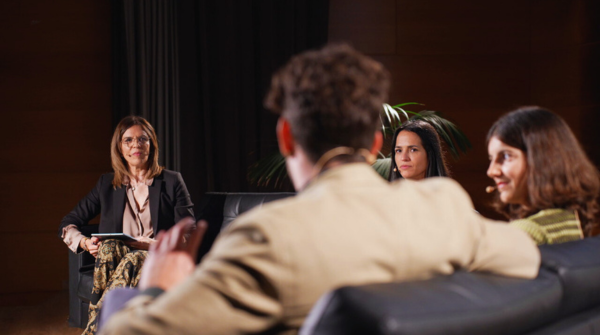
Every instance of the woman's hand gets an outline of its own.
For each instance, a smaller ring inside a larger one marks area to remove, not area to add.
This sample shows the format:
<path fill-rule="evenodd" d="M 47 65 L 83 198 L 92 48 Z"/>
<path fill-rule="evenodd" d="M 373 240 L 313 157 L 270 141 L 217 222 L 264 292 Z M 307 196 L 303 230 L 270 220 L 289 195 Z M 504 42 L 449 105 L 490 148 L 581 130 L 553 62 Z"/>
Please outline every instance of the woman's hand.
<path fill-rule="evenodd" d="M 93 238 L 88 238 L 84 239 L 85 246 L 88 251 L 92 256 L 97 257 L 99 246 L 100 248 L 101 242 L 98 237 L 91 237 Z"/>
<path fill-rule="evenodd" d="M 149 250 L 150 245 L 151 245 L 157 241 L 153 239 L 146 237 L 141 237 L 134 241 L 128 241 L 124 243 L 131 248 L 139 250 Z"/>

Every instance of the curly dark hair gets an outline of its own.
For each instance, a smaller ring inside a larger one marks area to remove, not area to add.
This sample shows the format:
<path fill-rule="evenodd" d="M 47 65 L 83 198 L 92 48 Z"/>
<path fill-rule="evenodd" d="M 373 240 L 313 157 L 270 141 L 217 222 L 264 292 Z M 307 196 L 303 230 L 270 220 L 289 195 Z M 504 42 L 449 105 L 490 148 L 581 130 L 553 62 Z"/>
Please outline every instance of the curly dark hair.
<path fill-rule="evenodd" d="M 397 166 L 394 154 L 394 150 L 398 136 L 401 131 L 407 131 L 412 132 L 419 136 L 426 153 L 428 166 L 426 171 L 425 178 L 433 177 L 437 176 L 448 177 L 450 176 L 449 170 L 446 163 L 439 136 L 431 124 L 423 120 L 417 120 L 404 122 L 402 126 L 396 129 L 391 141 L 392 153 L 391 166 L 388 178 L 391 181 L 403 178 Z"/>
<path fill-rule="evenodd" d="M 305 52 L 293 58 L 273 76 L 270 89 L 265 100 L 265 107 L 287 119 L 296 142 L 305 150 L 308 156 L 314 163 L 327 151 L 343 145 L 354 149 L 371 149 L 374 134 L 379 127 L 379 117 L 382 105 L 387 100 L 390 83 L 390 75 L 382 64 L 362 54 L 345 44 L 327 45 L 319 50 Z"/>
<path fill-rule="evenodd" d="M 487 136 L 487 144 L 493 136 L 506 144 L 524 152 L 527 159 L 527 174 L 528 206 L 502 203 L 499 198 L 495 199 L 494 208 L 511 219 L 524 218 L 544 209 L 559 208 L 574 210 L 578 212 L 585 234 L 589 235 L 597 226 L 596 216 L 599 210 L 597 200 L 600 190 L 600 179 L 598 170 L 590 161 L 576 138 L 567 124 L 561 117 L 546 109 L 534 106 L 520 108 L 507 114 L 494 123 Z"/>

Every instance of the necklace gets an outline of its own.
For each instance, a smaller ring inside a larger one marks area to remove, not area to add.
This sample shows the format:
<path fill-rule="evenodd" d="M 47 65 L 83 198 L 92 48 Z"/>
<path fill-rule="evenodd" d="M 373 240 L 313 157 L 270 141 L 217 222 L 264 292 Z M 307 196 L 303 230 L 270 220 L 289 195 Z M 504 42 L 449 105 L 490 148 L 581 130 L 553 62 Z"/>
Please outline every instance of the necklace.
<path fill-rule="evenodd" d="M 139 181 L 138 181 L 134 179 L 130 181 L 130 186 L 133 191 L 135 191 L 138 186 L 138 185 L 142 185 L 146 184 L 146 179 Z"/>

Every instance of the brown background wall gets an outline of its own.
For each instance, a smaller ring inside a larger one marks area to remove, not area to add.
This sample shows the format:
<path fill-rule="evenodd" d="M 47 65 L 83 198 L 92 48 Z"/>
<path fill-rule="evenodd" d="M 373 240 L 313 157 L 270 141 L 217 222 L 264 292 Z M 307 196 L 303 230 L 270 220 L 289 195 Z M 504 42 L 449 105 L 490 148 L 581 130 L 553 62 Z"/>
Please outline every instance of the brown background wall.
<path fill-rule="evenodd" d="M 485 214 L 492 215 L 483 205 L 489 198 L 483 191 L 490 182 L 486 176 L 487 156 L 484 141 L 487 130 L 502 113 L 522 104 L 539 104 L 553 109 L 567 119 L 596 163 L 600 164 L 600 151 L 594 147 L 598 142 L 600 70 L 600 34 L 597 27 L 599 9 L 593 0 L 510 0 L 499 2 L 468 0 L 331 0 L 329 40 L 345 40 L 384 63 L 392 73 L 394 81 L 390 103 L 415 101 L 427 104 L 424 108 L 440 111 L 461 126 L 473 143 L 474 149 L 452 165 L 454 176 L 471 194 L 478 209 Z M 12 1 L 0 1 L 0 104 L 2 116 L 0 141 L 0 254 L 4 260 L 0 278 L 0 293 L 58 290 L 64 288 L 67 277 L 67 250 L 56 234 L 60 220 L 93 186 L 100 174 L 110 170 L 108 143 L 112 132 L 110 102 L 110 10 L 108 1 Z"/>
<path fill-rule="evenodd" d="M 109 144 L 111 134 L 110 87 L 110 22 L 109 1 L 24 1 L 0 1 L 0 102 L 2 117 L 0 133 L 0 253 L 3 259 L 0 280 L 0 293 L 15 292 L 60 290 L 67 284 L 67 248 L 57 237 L 58 225 L 61 219 L 93 186 L 101 173 L 110 171 Z"/>
<path fill-rule="evenodd" d="M 598 114 L 599 66 L 592 61 L 600 56 L 600 37 L 597 22 L 599 6 L 592 0 L 552 0 L 534 1 L 510 0 L 498 2 L 465 0 L 459 1 L 429 0 L 379 0 L 373 1 L 351 0 L 331 0 L 329 41 L 348 41 L 360 50 L 381 61 L 392 73 L 393 81 L 390 103 L 414 101 L 426 104 L 423 108 L 441 112 L 461 127 L 473 143 L 473 150 L 458 161 L 450 160 L 453 175 L 469 192 L 478 210 L 488 216 L 500 218 L 485 205 L 492 199 L 484 192 L 485 186 L 492 184 L 486 173 L 488 163 L 485 137 L 488 129 L 499 116 L 520 105 L 535 104 L 549 108 L 562 115 L 571 126 L 597 164 L 600 164 L 600 156 L 595 146 L 599 138 L 595 128 L 600 124 Z"/>

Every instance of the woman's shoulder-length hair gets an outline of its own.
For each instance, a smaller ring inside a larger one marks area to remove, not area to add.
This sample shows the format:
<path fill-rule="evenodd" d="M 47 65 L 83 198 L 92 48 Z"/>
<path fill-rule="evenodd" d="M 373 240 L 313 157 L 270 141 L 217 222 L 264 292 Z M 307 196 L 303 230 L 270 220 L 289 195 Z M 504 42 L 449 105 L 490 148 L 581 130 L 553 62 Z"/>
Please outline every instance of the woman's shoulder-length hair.
<path fill-rule="evenodd" d="M 122 137 L 126 130 L 138 124 L 148 136 L 150 140 L 150 150 L 148 160 L 148 170 L 146 176 L 147 180 L 153 178 L 159 175 L 164 168 L 159 165 L 158 160 L 159 156 L 158 141 L 156 133 L 151 124 L 145 119 L 143 117 L 130 115 L 122 119 L 116 127 L 111 142 L 111 162 L 114 173 L 112 184 L 114 188 L 121 187 L 126 176 L 129 177 L 130 173 L 125 159 L 123 156 L 121 147 Z"/>
<path fill-rule="evenodd" d="M 427 154 L 428 165 L 425 176 L 426 178 L 439 176 L 444 177 L 449 177 L 450 175 L 443 152 L 439 136 L 435 129 L 426 121 L 417 119 L 405 122 L 402 126 L 396 129 L 392 138 L 391 146 L 392 150 L 391 165 L 388 180 L 391 181 L 403 178 L 400 173 L 395 160 L 395 148 L 398 135 L 402 131 L 409 131 L 418 135 Z"/>
<path fill-rule="evenodd" d="M 487 136 L 487 144 L 493 136 L 506 144 L 521 150 L 525 153 L 527 160 L 527 170 L 526 174 L 529 206 L 503 204 L 498 197 L 494 203 L 494 207 L 510 219 L 516 219 L 523 218 L 536 213 L 543 209 L 556 208 L 568 209 L 577 211 L 581 220 L 584 231 L 587 235 L 597 224 L 595 219 L 598 209 L 597 198 L 600 191 L 600 176 L 597 169 L 591 162 L 573 133 L 564 120 L 556 114 L 546 109 L 536 106 L 530 106 L 517 109 L 501 117 L 490 129 Z"/>

